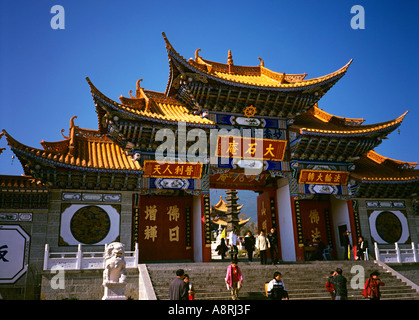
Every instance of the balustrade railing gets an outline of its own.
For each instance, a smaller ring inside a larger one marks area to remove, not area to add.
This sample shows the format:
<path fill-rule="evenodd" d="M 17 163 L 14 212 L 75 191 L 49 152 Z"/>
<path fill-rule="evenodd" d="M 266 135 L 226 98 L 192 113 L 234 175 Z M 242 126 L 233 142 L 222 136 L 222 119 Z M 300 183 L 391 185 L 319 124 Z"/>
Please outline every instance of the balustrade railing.
<path fill-rule="evenodd" d="M 374 247 L 376 259 L 381 261 L 385 263 L 401 263 L 414 262 L 418 262 L 419 252 L 419 244 L 416 248 L 415 242 L 412 242 L 410 247 L 403 247 L 401 248 L 399 244 L 395 242 L 394 248 L 386 248 L 380 247 L 375 241 Z"/>
<path fill-rule="evenodd" d="M 48 244 L 45 245 L 44 260 L 43 270 L 50 270 L 58 268 L 66 270 L 75 270 L 98 269 L 104 269 L 104 252 L 83 252 L 81 243 L 78 246 L 77 252 L 51 252 Z M 135 244 L 135 251 L 125 251 L 126 268 L 138 268 L 138 244 Z"/>

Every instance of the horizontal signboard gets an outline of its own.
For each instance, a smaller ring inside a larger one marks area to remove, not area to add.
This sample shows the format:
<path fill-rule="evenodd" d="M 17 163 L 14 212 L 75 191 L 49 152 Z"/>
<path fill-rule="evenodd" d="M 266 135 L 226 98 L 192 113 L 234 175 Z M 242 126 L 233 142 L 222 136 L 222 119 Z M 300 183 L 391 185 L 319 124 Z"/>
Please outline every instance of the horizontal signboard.
<path fill-rule="evenodd" d="M 196 179 L 200 179 L 202 174 L 202 163 L 174 162 L 161 162 L 149 160 L 144 160 L 144 176 L 159 178 L 173 178 Z"/>
<path fill-rule="evenodd" d="M 346 185 L 348 181 L 349 176 L 349 172 L 341 171 L 316 170 L 315 170 L 303 169 L 300 171 L 299 183 L 312 184 L 338 185 Z"/>
<path fill-rule="evenodd" d="M 287 142 L 286 140 L 267 139 L 246 137 L 238 137 L 218 135 L 216 152 L 215 156 L 225 158 L 236 158 L 257 160 L 261 160 L 282 161 L 284 158 Z"/>

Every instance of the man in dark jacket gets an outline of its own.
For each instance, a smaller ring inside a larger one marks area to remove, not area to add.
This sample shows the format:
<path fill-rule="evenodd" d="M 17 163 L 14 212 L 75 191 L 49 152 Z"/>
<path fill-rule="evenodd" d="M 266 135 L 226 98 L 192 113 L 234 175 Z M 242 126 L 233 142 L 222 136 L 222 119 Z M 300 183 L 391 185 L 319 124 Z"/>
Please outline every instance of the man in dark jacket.
<path fill-rule="evenodd" d="M 341 268 L 337 268 L 333 275 L 333 278 L 329 281 L 334 285 L 335 289 L 335 300 L 347 300 L 347 280 L 342 274 L 343 272 Z"/>
<path fill-rule="evenodd" d="M 244 245 L 246 250 L 248 254 L 248 258 L 249 262 L 253 261 L 253 252 L 255 248 L 255 238 L 249 230 L 247 233 L 247 234 L 244 239 Z"/>
<path fill-rule="evenodd" d="M 176 277 L 171 283 L 169 287 L 169 299 L 172 300 L 188 300 L 188 286 L 184 281 L 184 270 L 179 268 L 176 272 Z"/>
<path fill-rule="evenodd" d="M 279 256 L 278 241 L 277 235 L 274 228 L 271 228 L 270 232 L 267 236 L 270 243 L 270 247 L 271 261 L 272 264 L 277 264 L 279 260 Z"/>

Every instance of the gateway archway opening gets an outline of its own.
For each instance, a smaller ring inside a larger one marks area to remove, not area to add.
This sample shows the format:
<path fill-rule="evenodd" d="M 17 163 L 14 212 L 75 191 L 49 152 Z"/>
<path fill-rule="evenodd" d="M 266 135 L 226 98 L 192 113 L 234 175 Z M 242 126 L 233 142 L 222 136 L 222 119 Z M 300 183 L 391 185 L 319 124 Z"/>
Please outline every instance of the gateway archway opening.
<path fill-rule="evenodd" d="M 257 201 L 258 193 L 251 190 L 236 190 L 237 193 L 233 192 L 237 206 L 229 209 L 231 205 L 230 197 L 232 196 L 228 189 L 217 189 L 210 189 L 211 217 L 211 258 L 213 261 L 222 260 L 221 252 L 216 248 L 223 243 L 230 249 L 229 237 L 229 233 L 232 227 L 232 220 L 235 220 L 234 223 L 238 230 L 237 234 L 240 240 L 238 247 L 238 255 L 239 259 L 248 259 L 248 253 L 244 245 L 245 238 L 249 231 L 256 238 L 258 234 L 258 214 Z M 224 259 L 228 260 L 231 258 L 228 251 L 224 254 Z M 231 215 L 231 210 L 235 210 L 236 214 Z"/>

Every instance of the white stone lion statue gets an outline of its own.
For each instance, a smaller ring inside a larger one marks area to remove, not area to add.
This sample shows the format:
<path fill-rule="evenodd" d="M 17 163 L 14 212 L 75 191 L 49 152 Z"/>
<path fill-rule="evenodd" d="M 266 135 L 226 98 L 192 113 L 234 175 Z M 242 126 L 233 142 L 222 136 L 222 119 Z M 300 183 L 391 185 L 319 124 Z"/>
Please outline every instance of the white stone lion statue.
<path fill-rule="evenodd" d="M 104 254 L 105 264 L 103 276 L 103 284 L 110 283 L 126 283 L 126 276 L 125 272 L 126 268 L 126 263 L 124 257 L 125 251 L 124 244 L 117 242 L 113 242 L 106 247 Z"/>

